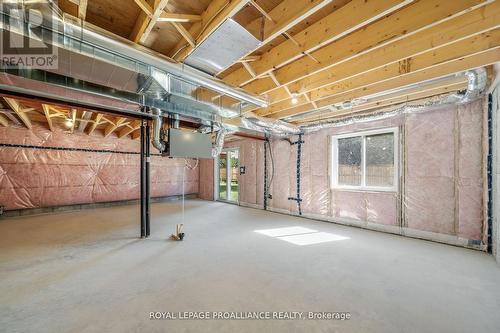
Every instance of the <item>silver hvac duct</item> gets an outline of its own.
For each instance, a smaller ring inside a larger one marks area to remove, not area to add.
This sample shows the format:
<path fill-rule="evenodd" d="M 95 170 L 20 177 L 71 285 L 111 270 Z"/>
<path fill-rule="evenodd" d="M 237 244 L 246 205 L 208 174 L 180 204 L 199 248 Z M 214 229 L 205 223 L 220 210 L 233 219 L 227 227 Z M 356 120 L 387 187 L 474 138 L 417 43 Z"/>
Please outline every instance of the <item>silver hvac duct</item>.
<path fill-rule="evenodd" d="M 312 132 L 327 128 L 338 127 L 358 123 L 367 122 L 384 119 L 407 113 L 425 112 L 425 111 L 446 105 L 455 104 L 462 104 L 471 102 L 482 97 L 487 85 L 487 74 L 485 68 L 476 69 L 457 74 L 456 77 L 463 76 L 468 77 L 468 87 L 465 92 L 446 95 L 436 96 L 421 104 L 414 103 L 401 106 L 394 109 L 384 110 L 366 115 L 354 115 L 328 121 L 308 125 L 300 126 L 300 129 L 306 133 Z M 404 87 L 397 90 L 402 91 L 408 89 L 408 87 Z"/>
<path fill-rule="evenodd" d="M 15 35 L 24 36 L 31 40 L 53 45 L 57 51 L 58 63 L 57 68 L 48 68 L 43 71 L 18 69 L 15 75 L 52 84 L 63 85 L 70 88 L 84 91 L 94 85 L 115 89 L 112 93 L 106 92 L 109 97 L 137 103 L 137 99 L 130 101 L 130 96 L 122 97 L 121 92 L 143 95 L 149 99 L 147 106 L 161 108 L 174 114 L 180 108 L 185 114 L 190 109 L 204 113 L 226 117 L 238 115 L 252 104 L 259 106 L 268 105 L 263 99 L 238 89 L 229 87 L 221 81 L 189 67 L 173 62 L 166 57 L 148 50 L 145 48 L 86 23 L 80 25 L 70 17 L 61 18 L 58 14 L 58 8 L 38 2 L 25 2 L 24 7 L 25 11 L 34 11 L 39 14 L 43 23 L 33 27 L 30 20 L 14 15 L 15 11 L 7 10 L 2 14 L 1 28 Z M 210 98 L 203 100 L 202 90 L 211 90 L 219 98 L 214 100 Z M 171 104 L 165 105 L 175 110 L 164 109 L 163 100 Z M 82 82 L 88 84 L 82 90 L 78 85 L 82 86 Z M 2 71 L 7 71 L 3 65 Z M 210 119 L 206 116 L 201 119 Z M 3 5 L 0 9 L 6 9 Z"/>
<path fill-rule="evenodd" d="M 41 13 L 44 17 L 50 14 L 50 19 L 43 22 L 52 22 L 47 26 L 42 27 L 49 30 L 65 39 L 69 38 L 74 41 L 78 41 L 132 60 L 132 61 L 139 62 L 143 65 L 149 66 L 196 85 L 202 86 L 206 88 L 227 96 L 261 107 L 267 107 L 268 103 L 262 98 L 249 93 L 241 89 L 234 88 L 229 86 L 222 81 L 193 68 L 173 61 L 173 60 L 163 55 L 146 48 L 88 23 L 69 16 L 63 16 L 57 6 L 50 0 L 50 4 L 44 6 L 37 2 L 23 2 L 23 6 L 27 11 L 32 8 Z M 10 13 L 3 13 L 9 16 Z"/>
<path fill-rule="evenodd" d="M 302 129 L 296 126 L 280 120 L 261 117 L 251 112 L 249 112 L 241 117 L 241 124 L 244 128 L 268 134 L 274 136 L 286 136 L 300 134 Z"/>
<path fill-rule="evenodd" d="M 162 140 L 161 135 L 163 123 L 163 111 L 160 109 L 156 108 L 152 108 L 151 110 L 154 118 L 153 119 L 153 132 L 152 143 L 155 148 L 161 153 L 165 152 L 166 147 L 166 143 Z"/>

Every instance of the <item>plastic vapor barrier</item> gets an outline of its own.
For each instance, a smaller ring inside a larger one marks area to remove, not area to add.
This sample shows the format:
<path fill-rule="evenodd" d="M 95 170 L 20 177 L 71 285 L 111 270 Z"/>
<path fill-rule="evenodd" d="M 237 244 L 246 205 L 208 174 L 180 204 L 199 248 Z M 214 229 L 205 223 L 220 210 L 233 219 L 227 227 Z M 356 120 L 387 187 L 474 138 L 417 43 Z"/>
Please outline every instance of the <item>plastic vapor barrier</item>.
<path fill-rule="evenodd" d="M 302 212 L 304 216 L 464 246 L 483 249 L 485 240 L 484 213 L 484 130 L 484 100 L 479 100 L 468 104 L 444 106 L 414 113 L 401 114 L 390 118 L 329 128 L 303 135 L 300 165 L 300 192 Z M 331 184 L 332 151 L 331 146 L 332 136 L 394 127 L 399 130 L 396 147 L 398 158 L 398 183 L 395 190 L 385 191 L 334 188 Z M 291 200 L 297 196 L 297 146 L 279 138 L 273 138 L 267 156 L 268 182 L 272 182 L 269 189 L 272 199 L 268 199 L 269 210 L 292 214 L 299 214 L 297 201 Z M 240 205 L 263 207 L 264 189 L 264 144 L 260 141 L 246 139 L 229 143 L 226 147 L 240 147 L 241 166 L 246 166 L 246 174 L 240 176 Z M 291 142 L 298 140 L 298 136 L 291 136 Z"/>
<path fill-rule="evenodd" d="M 140 195 L 140 140 L 132 140 L 128 138 L 119 139 L 115 137 L 103 138 L 101 133 L 88 135 L 77 130 L 72 134 L 66 132 L 61 128 L 56 128 L 54 133 L 39 124 L 33 124 L 32 130 L 14 126 L 0 128 L 0 204 L 7 210 L 44 207 L 137 199 Z M 182 194 L 182 175 L 185 164 L 185 159 L 173 159 L 152 155 L 151 168 L 151 197 L 162 197 Z M 186 169 L 186 194 L 198 194 L 199 182 L 199 167 L 194 170 Z M 72 148 L 95 150 L 108 150 L 114 152 L 94 152 L 45 149 L 36 149 L 33 147 L 49 147 Z M 34 146 L 30 148 L 7 146 L 13 145 Z M 152 154 L 157 150 L 151 148 Z"/>

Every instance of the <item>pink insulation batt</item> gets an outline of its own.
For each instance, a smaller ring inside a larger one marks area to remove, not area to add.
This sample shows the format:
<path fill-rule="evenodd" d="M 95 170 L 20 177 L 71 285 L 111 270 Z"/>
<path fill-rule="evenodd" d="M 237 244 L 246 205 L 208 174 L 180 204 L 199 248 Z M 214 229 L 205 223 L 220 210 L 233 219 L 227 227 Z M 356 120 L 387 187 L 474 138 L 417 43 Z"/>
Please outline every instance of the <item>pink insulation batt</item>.
<path fill-rule="evenodd" d="M 138 199 L 140 194 L 140 155 L 39 149 L 12 147 L 0 147 L 0 204 L 7 210 L 114 201 Z M 14 126 L 0 128 L 0 142 L 4 144 L 108 150 L 132 152 L 140 152 L 140 141 L 112 136 L 103 139 L 101 132 L 90 135 L 76 131 L 72 135 L 57 127 L 53 133 L 42 125 L 34 124 L 32 130 Z M 172 159 L 153 155 L 151 165 L 151 197 L 160 197 L 182 194 L 182 175 L 185 170 L 185 194 L 197 194 L 199 187 L 199 167 L 194 170 L 184 169 L 185 159 Z M 152 147 L 151 152 L 155 154 L 156 150 Z"/>
<path fill-rule="evenodd" d="M 483 240 L 483 154 L 483 100 L 460 106 L 446 106 L 423 112 L 405 114 L 385 119 L 329 128 L 303 135 L 301 167 L 301 186 L 302 210 L 304 215 L 333 220 L 398 227 L 457 237 L 470 240 Z M 392 192 L 362 191 L 331 189 L 329 172 L 330 160 L 330 139 L 333 135 L 398 126 L 400 133 L 400 145 L 399 190 Z M 270 192 L 273 196 L 269 203 L 270 209 L 294 214 L 298 212 L 297 203 L 287 199 L 296 196 L 296 147 L 278 138 L 271 139 L 275 170 Z M 250 171 L 240 177 L 241 191 L 240 204 L 263 207 L 263 142 L 249 139 L 230 142 L 226 147 L 240 147 L 241 164 Z M 270 157 L 268 155 L 268 167 L 271 172 Z"/>

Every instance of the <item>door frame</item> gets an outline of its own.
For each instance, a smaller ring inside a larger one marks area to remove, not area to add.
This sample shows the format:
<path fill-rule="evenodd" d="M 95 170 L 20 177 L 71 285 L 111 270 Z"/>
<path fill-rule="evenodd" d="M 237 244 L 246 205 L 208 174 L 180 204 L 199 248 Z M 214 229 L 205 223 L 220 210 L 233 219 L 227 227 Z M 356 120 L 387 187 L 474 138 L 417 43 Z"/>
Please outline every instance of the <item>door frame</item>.
<path fill-rule="evenodd" d="M 232 204 L 239 205 L 240 193 L 240 178 L 239 171 L 240 159 L 241 157 L 239 153 L 241 148 L 236 148 L 225 148 L 220 152 L 224 152 L 229 155 L 228 162 L 229 164 L 231 151 L 232 152 L 238 151 L 238 170 L 237 174 L 238 186 L 238 200 L 232 201 L 228 199 L 226 200 L 219 198 L 220 170 L 220 154 L 215 158 L 214 177 L 214 195 L 215 201 L 217 201 Z M 231 186 L 231 182 L 228 181 L 226 186 L 227 197 L 230 198 Z M 226 167 L 226 179 L 228 180 L 233 177 L 231 177 L 231 168 Z"/>

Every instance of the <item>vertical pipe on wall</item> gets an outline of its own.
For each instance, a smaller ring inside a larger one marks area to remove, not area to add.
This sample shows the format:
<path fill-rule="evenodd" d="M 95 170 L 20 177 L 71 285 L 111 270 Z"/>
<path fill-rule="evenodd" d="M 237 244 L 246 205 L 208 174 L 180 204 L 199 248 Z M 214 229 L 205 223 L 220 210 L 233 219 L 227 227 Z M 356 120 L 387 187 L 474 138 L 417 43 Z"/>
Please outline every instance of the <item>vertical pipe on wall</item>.
<path fill-rule="evenodd" d="M 488 148 L 487 163 L 487 192 L 488 196 L 487 209 L 487 252 L 492 254 L 493 246 L 492 236 L 493 234 L 493 95 L 489 93 L 488 98 L 487 125 Z"/>
<path fill-rule="evenodd" d="M 141 238 L 146 238 L 146 221 L 145 198 L 145 154 L 146 156 L 145 147 L 145 131 L 144 122 L 142 122 L 140 130 L 141 131 L 140 136 L 141 140 L 140 151 L 140 200 L 141 218 L 140 216 L 141 222 Z"/>
<path fill-rule="evenodd" d="M 264 210 L 267 210 L 268 198 L 268 180 L 267 161 L 267 145 L 269 144 L 269 140 L 267 137 L 267 133 L 266 135 L 266 139 L 264 142 L 264 196 L 263 200 Z"/>
<path fill-rule="evenodd" d="M 146 237 L 150 237 L 150 178 L 150 166 L 151 162 L 150 143 L 150 126 L 148 121 L 145 128 L 145 138 L 146 136 L 145 143 L 145 198 L 146 230 Z"/>

